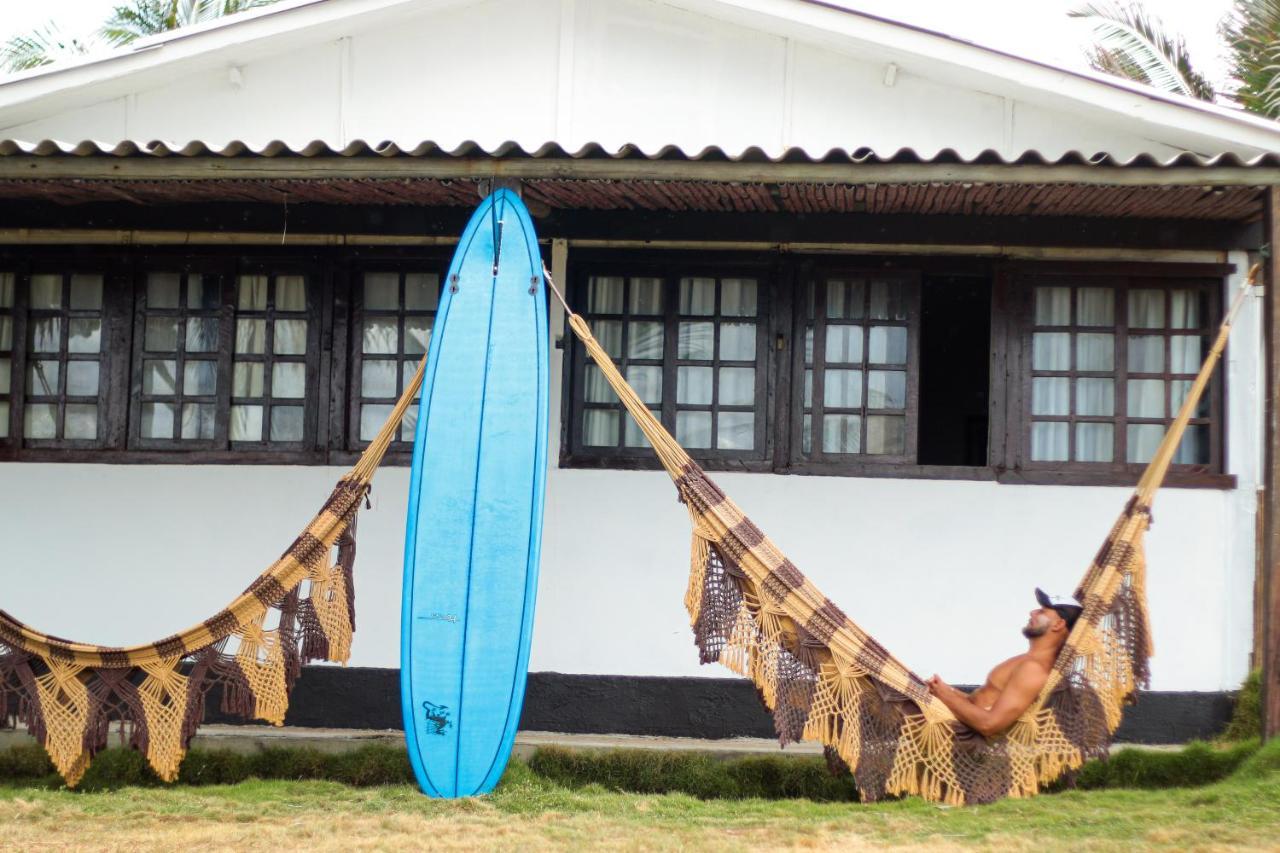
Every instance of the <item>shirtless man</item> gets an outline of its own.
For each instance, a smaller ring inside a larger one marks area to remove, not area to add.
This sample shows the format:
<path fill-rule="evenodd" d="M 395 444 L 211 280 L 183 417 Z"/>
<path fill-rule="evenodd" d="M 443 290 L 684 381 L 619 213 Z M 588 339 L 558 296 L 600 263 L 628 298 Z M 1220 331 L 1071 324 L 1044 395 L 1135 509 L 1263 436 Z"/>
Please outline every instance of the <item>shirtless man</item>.
<path fill-rule="evenodd" d="M 1055 602 L 1038 587 L 1035 594 L 1040 607 L 1030 612 L 1030 617 L 1022 632 L 1029 642 L 1029 651 L 1002 662 L 991 671 L 984 685 L 968 695 L 947 684 L 936 674 L 927 682 L 931 693 L 950 709 L 959 721 L 985 737 L 993 737 L 1002 733 L 1020 717 L 1036 698 L 1047 679 L 1060 650 L 1082 610 L 1078 604 Z"/>

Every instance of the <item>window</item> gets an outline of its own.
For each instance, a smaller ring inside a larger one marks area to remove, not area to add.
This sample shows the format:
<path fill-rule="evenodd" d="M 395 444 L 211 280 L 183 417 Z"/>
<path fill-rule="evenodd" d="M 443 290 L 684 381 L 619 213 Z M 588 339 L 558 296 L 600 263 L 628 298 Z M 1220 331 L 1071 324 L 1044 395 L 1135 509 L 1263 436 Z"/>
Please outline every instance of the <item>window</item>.
<path fill-rule="evenodd" d="M 313 340 L 314 325 L 310 322 L 307 278 L 303 275 L 284 272 L 238 275 L 236 287 L 236 319 L 232 361 L 232 384 L 228 440 L 238 443 L 254 443 L 271 446 L 302 446 L 308 433 L 305 401 L 313 384 L 313 360 L 308 357 L 318 346 Z"/>
<path fill-rule="evenodd" d="M 103 276 L 97 273 L 61 273 L 39 272 L 28 275 L 25 290 L 26 347 L 22 434 L 25 443 L 31 446 L 94 446 L 99 434 L 99 416 L 102 390 Z"/>
<path fill-rule="evenodd" d="M 0 272 L 0 442 L 9 439 L 11 431 L 13 377 L 14 355 L 13 350 L 14 331 L 15 275 L 11 272 Z"/>
<path fill-rule="evenodd" d="M 1162 281 L 1151 279 L 1039 278 L 1032 283 L 1029 331 L 1024 343 L 1027 370 L 1025 451 L 1028 467 L 1141 466 L 1150 460 L 1190 388 L 1208 350 L 1216 318 L 1217 283 L 1206 281 Z M 1220 394 L 1213 385 L 1201 401 L 1174 460 L 1175 465 L 1219 468 L 1214 412 Z"/>
<path fill-rule="evenodd" d="M 586 318 L 599 342 L 654 413 L 685 447 L 701 456 L 730 459 L 764 459 L 766 444 L 767 352 L 767 300 L 760 276 L 746 272 L 717 275 L 676 268 L 643 274 L 588 274 L 582 282 Z M 576 346 L 574 366 L 580 390 L 575 401 L 573 443 L 581 453 L 606 457 L 647 457 L 647 442 L 595 365 Z"/>
<path fill-rule="evenodd" d="M 375 437 L 413 377 L 428 348 L 439 300 L 440 275 L 419 268 L 390 271 L 367 271 L 360 276 L 353 364 L 352 422 L 357 425 L 354 446 L 362 446 Z M 402 420 L 396 443 L 402 447 L 413 440 L 417 417 L 416 402 Z"/>
<path fill-rule="evenodd" d="M 800 458 L 835 460 L 861 457 L 889 461 L 914 461 L 916 454 L 917 319 L 919 312 L 919 282 L 912 276 L 847 274 L 820 277 L 808 283 L 803 299 L 803 379 L 800 390 L 801 425 L 799 447 Z"/>

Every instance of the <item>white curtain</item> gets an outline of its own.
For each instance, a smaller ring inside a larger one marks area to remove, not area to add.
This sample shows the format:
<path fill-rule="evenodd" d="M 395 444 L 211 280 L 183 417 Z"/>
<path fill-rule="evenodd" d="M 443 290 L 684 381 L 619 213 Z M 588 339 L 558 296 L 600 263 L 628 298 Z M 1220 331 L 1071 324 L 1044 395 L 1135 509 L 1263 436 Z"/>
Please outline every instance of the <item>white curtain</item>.
<path fill-rule="evenodd" d="M 68 404 L 65 409 L 64 428 L 64 438 L 80 440 L 92 440 L 97 438 L 98 426 L 98 407 L 94 404 Z"/>
<path fill-rule="evenodd" d="M 1097 287 L 1082 287 L 1077 290 L 1077 316 L 1076 325 L 1085 326 L 1114 326 L 1115 322 L 1114 317 L 1115 297 L 1113 288 Z"/>
<path fill-rule="evenodd" d="M 862 370 L 840 369 L 829 369 L 823 372 L 823 406 L 830 408 L 861 408 L 863 399 L 863 374 Z"/>
<path fill-rule="evenodd" d="M 826 329 L 825 354 L 825 360 L 829 363 L 861 363 L 863 354 L 863 326 L 840 324 L 842 325 L 828 325 Z"/>
<path fill-rule="evenodd" d="M 906 320 L 905 302 L 902 297 L 902 287 L 899 282 L 873 281 L 871 285 L 869 318 L 877 320 Z"/>
<path fill-rule="evenodd" d="M 626 378 L 644 402 L 650 404 L 660 404 L 662 400 L 662 367 L 649 365 L 632 365 L 627 368 Z M 600 374 L 600 381 L 603 381 L 603 374 Z"/>
<path fill-rule="evenodd" d="M 8 316 L 0 317 L 0 351 L 8 351 L 12 350 L 12 318 Z"/>
<path fill-rule="evenodd" d="M 677 346 L 679 359 L 698 360 L 712 360 L 714 356 L 714 325 L 710 322 L 680 322 L 678 329 L 678 339 Z"/>
<path fill-rule="evenodd" d="M 753 279 L 724 279 L 721 283 L 721 315 L 726 316 L 735 316 L 752 317 L 757 314 L 757 282 Z"/>
<path fill-rule="evenodd" d="M 659 322 L 647 321 L 633 321 L 628 323 L 628 357 L 638 359 L 663 359 L 663 354 L 665 337 L 663 324 Z"/>
<path fill-rule="evenodd" d="M 1068 461 L 1068 424 L 1064 422 L 1033 422 L 1031 439 L 1031 456 L 1033 461 Z"/>
<path fill-rule="evenodd" d="M 826 284 L 826 318 L 836 320 L 861 319 L 864 315 L 864 282 L 858 281 L 828 280 Z"/>
<path fill-rule="evenodd" d="M 1129 417 L 1140 418 L 1166 418 L 1165 399 L 1165 384 L 1162 380 L 1146 379 L 1130 379 L 1127 384 L 1127 413 Z"/>
<path fill-rule="evenodd" d="M 433 324 L 433 317 L 405 317 L 405 354 L 419 356 L 425 354 L 428 350 Z"/>
<path fill-rule="evenodd" d="M 1207 353 L 1207 340 L 1201 336 L 1175 335 L 1170 338 L 1170 373 L 1197 374 Z"/>
<path fill-rule="evenodd" d="M 700 411 L 677 411 L 676 434 L 677 441 L 686 448 L 711 448 L 711 413 Z"/>
<path fill-rule="evenodd" d="M 1070 380 L 1064 377 L 1037 377 L 1033 379 L 1032 392 L 1032 415 L 1068 415 L 1070 408 Z"/>
<path fill-rule="evenodd" d="M 271 410 L 271 419 L 270 440 L 281 442 L 294 442 L 301 441 L 304 436 L 304 409 L 299 406 L 273 406 Z M 381 429 L 381 423 L 377 428 Z"/>
<path fill-rule="evenodd" d="M 15 282 L 15 273 L 0 273 L 0 308 L 11 308 L 14 304 Z"/>
<path fill-rule="evenodd" d="M 394 407 L 387 404 L 363 404 L 361 408 L 360 421 L 360 440 L 365 442 L 373 440 L 391 413 Z M 261 433 L 261 407 L 252 407 L 257 409 L 258 413 L 257 431 L 253 440 L 259 440 Z"/>
<path fill-rule="evenodd" d="M 623 314 L 623 279 L 619 277 L 608 277 L 594 276 L 589 279 L 588 286 L 588 312 L 594 314 Z"/>
<path fill-rule="evenodd" d="M 724 450 L 751 450 L 754 446 L 754 414 L 750 412 L 722 412 L 718 414 L 717 425 L 717 448 Z"/>
<path fill-rule="evenodd" d="M 824 415 L 822 427 L 822 445 L 824 453 L 859 453 L 861 449 L 861 417 L 856 415 Z"/>
<path fill-rule="evenodd" d="M 398 327 L 395 319 L 365 319 L 363 327 L 362 352 L 368 354 L 393 354 L 397 352 L 398 346 Z M 262 322 L 238 320 L 237 351 L 249 351 L 239 349 L 239 324 L 250 322 Z"/>
<path fill-rule="evenodd" d="M 1133 464 L 1144 464 L 1150 461 L 1159 445 L 1165 432 L 1165 426 L 1157 424 L 1130 424 L 1127 429 L 1126 441 L 1127 449 L 1127 462 Z"/>
<path fill-rule="evenodd" d="M 754 361 L 756 356 L 756 336 L 757 328 L 754 323 L 723 323 L 720 328 L 720 343 L 719 356 L 721 360 Z"/>
<path fill-rule="evenodd" d="M 399 308 L 399 273 L 377 272 L 364 273 L 363 283 L 364 287 L 363 300 L 363 307 L 372 310 L 395 310 Z"/>
<path fill-rule="evenodd" d="M 0 395 L 7 395 L 11 393 L 11 377 L 12 363 L 10 359 L 5 358 L 0 360 Z"/>
<path fill-rule="evenodd" d="M 755 400 L 755 368 L 731 367 L 726 367 L 719 370 L 719 403 L 723 405 L 751 405 Z"/>
<path fill-rule="evenodd" d="M 1141 335 L 1143 336 L 1130 336 L 1128 340 L 1128 373 L 1162 373 L 1164 369 L 1164 336 L 1159 336 Z"/>
<path fill-rule="evenodd" d="M 434 311 L 438 308 L 439 288 L 439 278 L 437 274 L 423 273 L 406 273 L 405 278 L 405 291 L 404 308 L 409 311 Z M 413 435 L 411 430 L 408 434 Z"/>
<path fill-rule="evenodd" d="M 1101 378 L 1081 378 L 1076 380 L 1076 414 L 1088 416 L 1113 416 L 1115 412 L 1114 380 Z"/>
<path fill-rule="evenodd" d="M 680 366 L 677 369 L 677 402 L 682 404 L 699 405 L 710 405 L 712 401 L 712 393 L 713 371 L 712 367 Z"/>
<path fill-rule="evenodd" d="M 29 308 L 34 309 L 57 309 L 62 307 L 62 276 L 43 274 L 30 276 L 30 293 Z"/>
<path fill-rule="evenodd" d="M 1071 291 L 1070 287 L 1036 287 L 1035 292 L 1035 326 L 1070 326 Z"/>
<path fill-rule="evenodd" d="M 266 321 L 262 319 L 238 319 L 236 327 L 235 353 L 248 354 L 262 354 L 265 350 L 265 343 Z M 366 343 L 368 339 L 368 322 L 366 322 Z"/>
<path fill-rule="evenodd" d="M 276 293 L 275 310 L 280 311 L 300 312 L 306 310 L 306 293 L 305 278 L 301 276 L 285 275 L 278 275 L 276 279 Z"/>
<path fill-rule="evenodd" d="M 905 418 L 900 416 L 870 415 L 867 419 L 867 453 L 881 455 L 902 455 L 905 451 Z"/>
<path fill-rule="evenodd" d="M 1165 324 L 1165 291 L 1154 289 L 1134 289 L 1129 291 L 1129 315 L 1128 319 L 1130 328 L 1163 328 Z"/>
<path fill-rule="evenodd" d="M 630 297 L 630 313 L 634 315 L 661 315 L 663 311 L 663 281 L 659 278 L 631 278 L 630 283 L 631 288 Z"/>
<path fill-rule="evenodd" d="M 1176 329 L 1193 329 L 1200 328 L 1202 322 L 1200 308 L 1200 291 L 1180 289 L 1171 291 L 1170 296 L 1170 318 L 1169 327 Z"/>
<path fill-rule="evenodd" d="M 617 445 L 618 437 L 618 420 L 620 413 L 616 410 L 594 409 L 585 409 L 584 414 L 583 444 L 590 446 L 603 446 L 612 447 Z"/>
<path fill-rule="evenodd" d="M 905 364 L 907 353 L 907 331 L 905 327 L 891 326 L 875 326 L 870 329 L 868 361 L 873 363 L 884 364 Z"/>
<path fill-rule="evenodd" d="M 199 353 L 216 352 L 218 345 L 218 319 L 209 317 L 188 317 L 186 321 L 186 329 L 185 352 Z"/>
<path fill-rule="evenodd" d="M 301 399 L 305 397 L 306 385 L 306 364 L 297 362 L 278 362 L 273 365 L 272 372 L 272 394 L 273 398 L 296 399 Z M 392 369 L 392 383 L 391 393 L 385 396 L 395 396 L 394 379 L 394 368 L 395 362 L 386 362 Z M 362 395 L 367 393 L 362 381 Z"/>
<path fill-rule="evenodd" d="M 1076 335 L 1076 369 L 1083 371 L 1109 372 L 1114 370 L 1114 335 L 1107 333 L 1082 333 Z"/>
<path fill-rule="evenodd" d="M 162 439 L 172 439 L 175 414 L 175 406 L 170 403 L 144 403 L 141 408 L 141 419 L 140 430 L 143 438 Z"/>
<path fill-rule="evenodd" d="M 308 321 L 299 319 L 277 319 L 274 324 L 274 333 L 273 350 L 275 354 L 292 355 L 304 355 L 307 350 L 307 333 Z"/>
<path fill-rule="evenodd" d="M 867 377 L 867 404 L 869 408 L 882 409 L 906 409 L 906 373 L 902 371 L 869 371 Z"/>
<path fill-rule="evenodd" d="M 1033 352 L 1032 365 L 1034 370 L 1042 370 L 1065 371 L 1070 369 L 1070 353 L 1071 335 L 1066 333 L 1035 332 L 1033 336 Z"/>
<path fill-rule="evenodd" d="M 394 398 L 397 393 L 397 361 L 384 359 L 363 359 L 361 369 L 361 380 L 360 395 L 364 398 Z M 279 394 L 275 375 L 273 378 L 273 392 Z M 259 396 L 257 395 L 242 395 L 237 392 L 237 396 Z"/>
<path fill-rule="evenodd" d="M 590 320 L 589 324 L 593 335 L 601 345 L 604 350 L 613 358 L 620 358 L 622 354 L 622 322 L 614 320 L 597 320 Z"/>
<path fill-rule="evenodd" d="M 706 316 L 714 314 L 716 282 L 714 278 L 684 278 L 680 280 L 679 299 L 679 314 L 689 316 Z"/>
<path fill-rule="evenodd" d="M 1112 462 L 1114 454 L 1114 425 L 1107 423 L 1076 423 L 1076 434 L 1075 460 L 1082 462 Z"/>
<path fill-rule="evenodd" d="M 211 440 L 214 436 L 214 430 L 215 420 L 214 415 L 215 407 L 210 404 L 187 404 L 183 405 L 180 436 L 187 440 Z"/>
<path fill-rule="evenodd" d="M 238 306 L 239 310 L 260 311 L 266 310 L 269 279 L 267 275 L 241 275 L 238 280 Z"/>
<path fill-rule="evenodd" d="M 233 372 L 233 396 L 239 398 L 254 398 L 261 397 L 264 392 L 264 364 L 257 362 L 235 362 Z"/>
<path fill-rule="evenodd" d="M 259 405 L 236 405 L 231 407 L 230 418 L 230 440 L 235 441 L 261 441 L 263 437 L 262 429 L 263 413 L 263 407 Z M 362 440 L 368 440 L 365 436 L 364 422 L 366 413 L 370 407 L 365 406 L 362 410 L 362 421 L 361 434 Z M 385 414 L 374 428 L 374 433 L 385 419 Z"/>
<path fill-rule="evenodd" d="M 215 361 L 194 360 L 185 362 L 184 369 L 183 396 L 208 396 L 216 393 L 217 379 L 217 366 Z"/>
<path fill-rule="evenodd" d="M 620 402 L 598 367 L 590 364 L 585 366 L 584 383 L 584 401 L 596 403 L 616 403 Z"/>

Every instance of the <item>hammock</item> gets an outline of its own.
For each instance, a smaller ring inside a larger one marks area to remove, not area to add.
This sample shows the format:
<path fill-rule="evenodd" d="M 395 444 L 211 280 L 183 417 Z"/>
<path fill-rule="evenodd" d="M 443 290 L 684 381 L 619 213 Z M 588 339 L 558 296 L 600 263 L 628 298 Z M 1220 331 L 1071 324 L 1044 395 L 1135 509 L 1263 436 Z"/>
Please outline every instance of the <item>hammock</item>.
<path fill-rule="evenodd" d="M 1148 657 L 1153 653 L 1146 601 L 1143 539 L 1151 521 L 1151 503 L 1169 468 L 1181 438 L 1227 341 L 1231 325 L 1258 270 L 1255 266 L 1235 298 L 1192 388 L 1074 596 L 1084 606 L 1041 692 L 1023 716 L 1004 734 L 988 740 L 962 725 L 920 679 L 825 597 L 728 498 L 661 425 L 546 275 L 567 314 L 571 328 L 650 443 L 688 509 L 692 527 L 691 571 L 685 600 L 702 663 L 718 662 L 751 680 L 771 713 L 781 745 L 803 739 L 823 742 L 832 768 L 848 767 L 864 801 L 911 793 L 950 804 L 987 803 L 1006 796 L 1025 797 L 1091 758 L 1106 756 L 1124 705 L 1136 701 L 1137 688 L 1149 686 Z"/>
<path fill-rule="evenodd" d="M 314 660 L 347 662 L 355 625 L 353 575 L 356 515 L 399 424 L 415 397 L 422 381 L 422 364 L 386 422 L 354 467 L 342 477 L 317 515 L 283 555 L 222 611 L 185 631 L 150 644 L 114 648 L 71 642 L 37 632 L 0 610 L 0 721 L 17 717 L 41 743 L 69 787 L 81 780 L 95 754 L 106 747 L 111 722 L 131 723 L 130 745 L 142 752 L 161 780 L 174 781 L 188 746 L 205 714 L 206 696 L 214 686 L 221 686 L 221 712 L 283 725 L 290 693 L 304 663 Z"/>

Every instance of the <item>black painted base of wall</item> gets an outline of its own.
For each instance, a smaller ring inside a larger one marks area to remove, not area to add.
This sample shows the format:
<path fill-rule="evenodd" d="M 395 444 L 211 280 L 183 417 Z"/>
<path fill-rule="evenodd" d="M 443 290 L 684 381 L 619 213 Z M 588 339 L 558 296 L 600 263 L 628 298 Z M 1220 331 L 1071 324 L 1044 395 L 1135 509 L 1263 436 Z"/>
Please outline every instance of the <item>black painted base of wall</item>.
<path fill-rule="evenodd" d="M 619 734 L 716 739 L 732 737 L 775 737 L 773 724 L 751 684 L 744 679 L 613 676 L 530 673 L 520 728 L 524 730 L 587 734 Z M 402 727 L 399 691 L 399 671 L 395 669 L 306 666 L 290 703 L 286 725 L 335 728 L 397 729 Z M 1118 742 L 1167 744 L 1212 737 L 1224 729 L 1233 708 L 1232 693 L 1152 692 L 1143 694 L 1138 704 L 1128 709 L 1117 735 Z M 242 722 L 211 712 L 208 722 Z M 209 708 L 217 708 L 217 697 L 210 696 Z"/>

